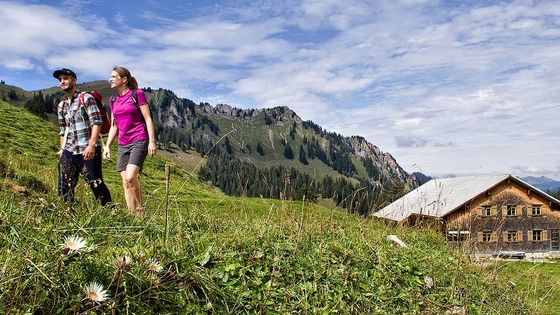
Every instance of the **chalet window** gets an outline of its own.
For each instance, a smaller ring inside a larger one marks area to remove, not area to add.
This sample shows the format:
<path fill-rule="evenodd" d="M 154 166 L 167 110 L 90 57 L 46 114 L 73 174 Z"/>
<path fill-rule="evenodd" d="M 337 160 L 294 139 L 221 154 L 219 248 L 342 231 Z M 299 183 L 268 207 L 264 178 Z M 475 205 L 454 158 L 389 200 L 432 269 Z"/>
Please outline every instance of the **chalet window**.
<path fill-rule="evenodd" d="M 507 241 L 510 242 L 515 242 L 519 241 L 517 239 L 517 231 L 508 231 L 507 234 Z"/>
<path fill-rule="evenodd" d="M 458 235 L 457 231 L 451 231 L 451 230 L 447 232 L 447 241 L 455 242 L 458 241 Z"/>
<path fill-rule="evenodd" d="M 532 205 L 531 210 L 531 212 L 532 216 L 540 216 L 541 214 L 541 205 Z"/>
<path fill-rule="evenodd" d="M 533 230 L 532 233 L 532 241 L 539 241 L 543 240 L 542 233 L 544 231 L 540 230 Z"/>
<path fill-rule="evenodd" d="M 491 206 L 482 206 L 482 216 L 491 216 Z"/>
<path fill-rule="evenodd" d="M 504 231 L 503 234 L 503 241 L 508 243 L 521 242 L 523 241 L 523 231 Z"/>
<path fill-rule="evenodd" d="M 461 242 L 466 240 L 468 237 L 470 233 L 469 231 L 463 231 L 449 230 L 447 233 L 447 241 L 453 242 L 457 242 L 457 241 Z"/>
<path fill-rule="evenodd" d="M 483 231 L 482 234 L 482 241 L 485 242 L 491 242 L 492 240 L 492 232 L 490 231 Z"/>
<path fill-rule="evenodd" d="M 516 205 L 507 205 L 506 215 L 509 216 L 516 216 L 516 207 L 517 209 Z"/>

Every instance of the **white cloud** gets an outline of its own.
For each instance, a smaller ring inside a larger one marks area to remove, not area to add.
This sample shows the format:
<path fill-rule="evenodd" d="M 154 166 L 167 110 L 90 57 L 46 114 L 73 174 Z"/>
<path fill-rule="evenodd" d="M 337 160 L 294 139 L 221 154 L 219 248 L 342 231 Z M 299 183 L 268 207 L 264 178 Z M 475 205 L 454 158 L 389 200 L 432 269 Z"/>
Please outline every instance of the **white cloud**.
<path fill-rule="evenodd" d="M 0 19 L 2 23 L 2 41 L 0 41 L 0 64 L 7 67 L 28 69 L 38 65 L 39 61 L 34 59 L 40 59 L 50 54 L 56 54 L 75 47 L 84 47 L 96 41 L 96 34 L 52 7 L 44 5 L 33 5 L 10 2 L 3 2 L 0 8 Z"/>
<path fill-rule="evenodd" d="M 544 167 L 536 165 L 518 165 L 511 167 L 512 171 L 516 173 L 523 174 L 526 176 L 543 176 L 552 177 L 552 179 L 556 179 L 560 178 L 560 163 L 556 160 L 556 166 L 552 165 L 548 168 L 544 168 Z"/>
<path fill-rule="evenodd" d="M 421 147 L 425 146 L 428 142 L 428 140 L 426 139 L 414 136 L 396 136 L 395 139 L 397 147 Z"/>
<path fill-rule="evenodd" d="M 28 70 L 33 68 L 34 66 L 33 61 L 27 58 L 14 57 L 10 56 L 6 56 L 4 57 L 2 62 L 5 63 L 2 65 L 9 69 L 20 70 Z"/>
<path fill-rule="evenodd" d="M 372 7 L 361 1 L 356 1 L 350 0 L 346 1 L 328 0 L 305 0 L 295 8 L 295 23 L 304 29 L 311 29 L 325 27 L 331 27 L 340 30 L 345 30 L 359 22 L 365 20 L 374 13 Z"/>
<path fill-rule="evenodd" d="M 93 77 L 97 77 L 100 79 L 109 79 L 112 68 L 116 65 L 126 63 L 131 59 L 123 51 L 112 49 L 103 49 L 105 50 L 82 48 L 84 49 L 76 49 L 67 51 L 57 55 L 50 56 L 45 58 L 46 64 L 51 68 L 55 68 L 64 65 L 78 69 L 80 69 L 83 74 L 91 75 Z"/>

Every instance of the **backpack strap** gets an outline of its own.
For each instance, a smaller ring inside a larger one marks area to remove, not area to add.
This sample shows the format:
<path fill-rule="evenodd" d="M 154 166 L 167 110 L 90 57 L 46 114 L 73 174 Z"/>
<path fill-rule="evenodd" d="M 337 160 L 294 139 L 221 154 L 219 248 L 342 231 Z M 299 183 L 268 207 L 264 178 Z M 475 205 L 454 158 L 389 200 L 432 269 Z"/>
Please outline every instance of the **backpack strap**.
<path fill-rule="evenodd" d="M 85 95 L 88 94 L 90 95 L 90 97 L 94 98 L 92 94 L 86 91 L 81 91 L 83 92 L 79 92 L 78 100 L 79 106 L 81 106 L 87 114 L 87 112 L 85 108 L 86 107 L 85 100 Z"/>
<path fill-rule="evenodd" d="M 109 102 L 110 108 L 111 113 L 113 111 L 113 107 L 114 103 L 116 100 L 116 96 L 114 95 L 112 96 L 111 97 Z"/>
<path fill-rule="evenodd" d="M 90 97 L 94 97 L 91 93 L 83 91 L 84 92 L 80 92 L 78 99 L 79 106 L 82 107 L 85 114 L 88 119 L 88 125 L 89 123 L 89 117 L 87 111 L 85 107 L 85 94 L 90 94 Z M 102 144 L 104 147 L 103 137 L 100 132 L 99 137 L 100 139 L 101 137 Z M 97 105 L 97 100 L 96 102 L 96 107 Z M 102 115 L 104 114 L 102 113 L 101 113 Z M 82 119 L 84 119 L 83 116 Z M 100 127 L 102 126 L 101 124 Z"/>
<path fill-rule="evenodd" d="M 145 131 L 148 133 L 148 129 L 146 121 L 141 111 L 137 95 L 138 91 L 137 89 L 133 89 L 131 94 L 131 98 L 142 118 Z M 150 115 L 152 118 L 153 120 L 153 116 L 151 110 L 151 109 L 149 106 L 149 104 L 145 104 L 149 107 L 148 108 Z M 157 140 L 157 135 L 156 138 Z"/>
<path fill-rule="evenodd" d="M 132 88 L 131 99 L 133 103 L 140 112 L 140 110 L 138 102 L 137 90 Z M 116 101 L 117 96 L 113 95 L 110 99 L 110 108 L 112 112 L 114 102 Z"/>
<path fill-rule="evenodd" d="M 140 111 L 140 108 L 138 102 L 137 89 L 132 89 L 131 97 L 132 101 L 139 111 Z"/>
<path fill-rule="evenodd" d="M 140 115 L 142 119 L 146 130 L 147 130 L 147 125 L 139 105 L 137 91 L 137 89 L 132 89 L 131 98 L 132 101 L 136 107 L 136 108 L 140 114 Z"/>
<path fill-rule="evenodd" d="M 131 99 L 137 110 L 139 112 L 144 123 L 144 125 L 147 131 L 147 129 L 146 122 L 141 111 L 138 101 L 137 89 L 131 89 Z M 117 97 L 118 96 L 115 95 L 111 96 L 109 104 L 110 104 L 110 108 L 111 112 L 113 111 L 113 107 L 115 100 L 116 102 Z"/>
<path fill-rule="evenodd" d="M 85 102 L 85 94 L 88 92 L 80 92 L 78 97 L 78 101 L 79 107 L 81 107 L 86 116 L 88 116 L 88 124 L 89 122 L 89 118 L 88 113 L 86 109 Z"/>
<path fill-rule="evenodd" d="M 84 107 L 85 109 L 85 104 L 84 97 L 86 92 L 80 92 L 79 97 L 78 95 L 78 100 L 79 106 Z"/>
<path fill-rule="evenodd" d="M 110 118 L 111 122 L 111 126 L 114 126 L 116 123 L 116 121 L 113 114 L 113 107 L 114 103 L 116 100 L 116 96 L 114 95 L 110 97 L 109 102 L 109 107 L 111 114 Z"/>

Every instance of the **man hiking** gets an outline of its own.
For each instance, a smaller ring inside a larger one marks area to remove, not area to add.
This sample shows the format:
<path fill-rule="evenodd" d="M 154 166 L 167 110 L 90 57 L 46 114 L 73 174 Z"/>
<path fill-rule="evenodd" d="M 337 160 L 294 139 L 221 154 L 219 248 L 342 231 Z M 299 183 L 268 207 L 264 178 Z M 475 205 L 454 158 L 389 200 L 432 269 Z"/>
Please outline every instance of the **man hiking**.
<path fill-rule="evenodd" d="M 67 202 L 74 203 L 74 192 L 80 173 L 91 189 L 95 197 L 100 201 L 103 207 L 112 201 L 110 193 L 102 177 L 101 154 L 101 147 L 97 142 L 99 137 L 102 121 L 101 113 L 93 96 L 88 93 L 78 92 L 77 87 L 77 77 L 74 71 L 65 68 L 54 71 L 53 76 L 59 80 L 59 86 L 66 94 L 66 99 L 61 101 L 58 105 L 57 110 L 60 133 L 59 167 L 61 171 L 59 186 L 59 193 Z"/>

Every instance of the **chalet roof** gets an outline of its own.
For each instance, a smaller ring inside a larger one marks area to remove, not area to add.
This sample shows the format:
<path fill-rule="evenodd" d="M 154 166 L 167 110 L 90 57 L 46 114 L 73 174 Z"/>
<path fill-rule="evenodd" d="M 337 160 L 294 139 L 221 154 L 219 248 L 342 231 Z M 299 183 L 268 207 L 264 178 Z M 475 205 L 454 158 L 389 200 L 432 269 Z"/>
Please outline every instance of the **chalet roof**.
<path fill-rule="evenodd" d="M 438 179 L 433 179 L 412 191 L 374 214 L 374 216 L 397 221 L 401 221 L 407 218 L 411 215 L 420 215 L 441 218 L 454 211 L 481 194 L 489 190 L 503 181 L 510 179 L 515 181 L 521 185 L 541 195 L 552 202 L 560 206 L 560 201 L 516 177 L 506 174 L 499 175 L 472 176 Z"/>

